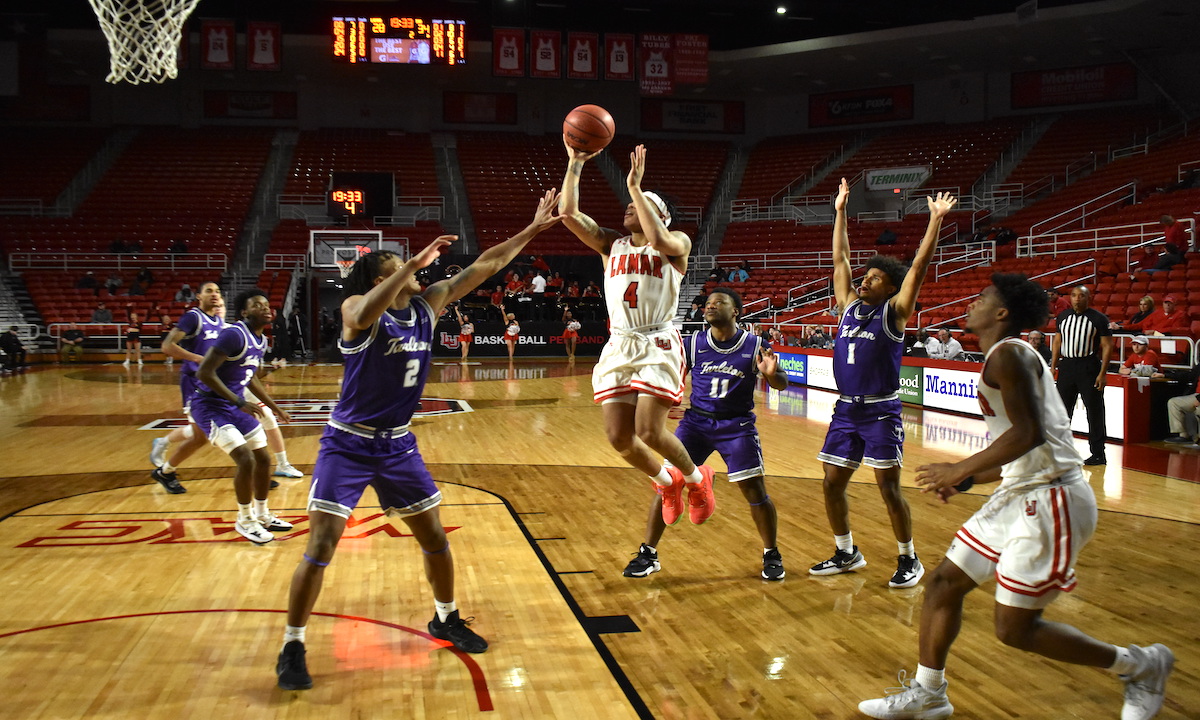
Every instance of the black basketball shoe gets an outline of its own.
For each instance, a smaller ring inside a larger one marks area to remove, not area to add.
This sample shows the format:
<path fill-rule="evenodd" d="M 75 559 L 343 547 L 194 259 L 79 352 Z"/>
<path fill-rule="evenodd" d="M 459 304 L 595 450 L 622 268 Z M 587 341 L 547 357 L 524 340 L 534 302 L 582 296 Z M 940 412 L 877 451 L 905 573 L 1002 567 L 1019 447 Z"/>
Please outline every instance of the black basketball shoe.
<path fill-rule="evenodd" d="M 153 478 L 169 493 L 174 494 L 180 494 L 188 492 L 178 481 L 177 474 L 173 472 L 169 473 L 164 473 L 161 468 L 157 468 L 151 472 Z"/>
<path fill-rule="evenodd" d="M 479 636 L 468 627 L 474 618 L 461 619 L 457 610 L 449 615 L 445 623 L 441 622 L 436 615 L 428 625 L 428 631 L 434 638 L 451 642 L 456 648 L 469 653 L 483 653 L 489 648 L 486 640 Z"/>
<path fill-rule="evenodd" d="M 809 572 L 813 575 L 828 575 L 849 572 L 864 567 L 867 563 L 857 547 L 854 545 L 850 553 L 838 549 L 831 558 L 812 567 Z"/>
<path fill-rule="evenodd" d="M 657 552 L 643 543 L 640 548 L 634 559 L 631 560 L 623 571 L 624 577 L 646 577 L 651 574 L 659 571 L 661 567 L 658 558 Z"/>
<path fill-rule="evenodd" d="M 762 559 L 763 567 L 761 574 L 762 578 L 773 581 L 782 580 L 785 576 L 785 572 L 780 552 L 777 548 L 772 548 L 765 552 Z"/>
<path fill-rule="evenodd" d="M 278 686 L 284 690 L 299 690 L 310 689 L 313 684 L 312 679 L 307 669 L 305 656 L 306 652 L 303 642 L 295 639 L 285 644 L 279 655 L 276 668 L 278 679 Z"/>

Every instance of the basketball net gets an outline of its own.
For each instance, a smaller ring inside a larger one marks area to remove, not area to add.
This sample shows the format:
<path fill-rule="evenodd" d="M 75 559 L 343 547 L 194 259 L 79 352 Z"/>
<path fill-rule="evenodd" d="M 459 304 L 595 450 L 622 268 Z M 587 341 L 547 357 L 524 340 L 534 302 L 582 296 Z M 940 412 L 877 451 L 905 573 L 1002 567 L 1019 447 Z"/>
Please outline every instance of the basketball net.
<path fill-rule="evenodd" d="M 176 78 L 178 73 L 178 53 L 184 23 L 200 0 L 88 0 L 96 14 L 110 49 L 110 72 L 105 79 L 112 84 L 125 81 L 135 85 L 148 82 L 159 83 Z"/>
<path fill-rule="evenodd" d="M 353 258 L 351 259 L 339 259 L 334 260 L 340 271 L 340 276 L 344 278 L 348 277 L 352 270 L 358 258 Z"/>

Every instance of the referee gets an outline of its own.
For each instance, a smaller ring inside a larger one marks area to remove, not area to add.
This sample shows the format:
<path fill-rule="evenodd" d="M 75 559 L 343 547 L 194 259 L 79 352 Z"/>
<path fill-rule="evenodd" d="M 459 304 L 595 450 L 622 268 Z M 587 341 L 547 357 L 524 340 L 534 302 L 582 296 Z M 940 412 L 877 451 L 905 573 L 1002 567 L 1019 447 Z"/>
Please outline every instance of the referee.
<path fill-rule="evenodd" d="M 1069 417 L 1073 416 L 1077 398 L 1081 397 L 1087 414 L 1089 443 L 1091 455 L 1084 461 L 1085 465 L 1105 465 L 1106 424 L 1103 391 L 1106 384 L 1106 372 L 1113 345 L 1108 317 L 1090 307 L 1091 293 L 1087 287 L 1077 286 L 1070 293 L 1071 307 L 1061 312 L 1056 319 L 1058 331 L 1054 339 L 1050 366 L 1057 374 L 1057 387 Z"/>

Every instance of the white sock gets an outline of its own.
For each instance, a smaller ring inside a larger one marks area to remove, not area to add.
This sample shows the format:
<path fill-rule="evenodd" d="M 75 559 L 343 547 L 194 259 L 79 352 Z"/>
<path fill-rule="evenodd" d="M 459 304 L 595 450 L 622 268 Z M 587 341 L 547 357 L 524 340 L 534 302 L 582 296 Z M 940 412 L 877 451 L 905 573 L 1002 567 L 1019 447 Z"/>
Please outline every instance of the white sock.
<path fill-rule="evenodd" d="M 906 542 L 898 542 L 898 551 L 899 555 L 914 557 L 916 555 L 913 541 L 911 539 Z"/>
<path fill-rule="evenodd" d="M 286 465 L 290 463 L 288 463 L 287 454 L 286 450 L 279 452 L 274 454 L 276 461 L 276 465 Z"/>
<path fill-rule="evenodd" d="M 252 518 L 251 511 L 251 505 L 238 503 L 237 506 L 237 517 L 238 521 L 243 522 L 250 520 Z"/>
<path fill-rule="evenodd" d="M 650 550 L 652 553 L 657 554 L 657 548 L 653 546 L 645 545 L 646 549 Z"/>
<path fill-rule="evenodd" d="M 161 467 L 161 471 L 165 474 L 173 473 L 177 469 L 171 465 L 169 461 L 166 461 Z"/>
<path fill-rule="evenodd" d="M 672 478 L 667 470 L 666 466 L 662 466 L 656 476 L 651 476 L 650 479 L 658 485 L 664 487 L 670 487 L 672 484 Z"/>
<path fill-rule="evenodd" d="M 922 665 L 918 665 L 916 675 L 916 680 L 922 687 L 932 690 L 937 690 L 941 688 L 944 683 L 944 669 L 935 669 L 926 667 Z"/>
<path fill-rule="evenodd" d="M 269 515 L 269 511 L 266 499 L 261 500 L 257 499 L 253 499 L 253 513 L 255 518 L 264 518 Z"/>
<path fill-rule="evenodd" d="M 435 608 L 439 621 L 440 622 L 445 623 L 450 614 L 451 614 L 457 610 L 456 603 L 454 600 L 447 602 L 440 602 L 435 599 Z"/>
<path fill-rule="evenodd" d="M 297 627 L 289 625 L 285 627 L 285 634 L 284 643 L 296 640 L 301 642 L 305 642 L 306 627 L 304 626 Z"/>
<path fill-rule="evenodd" d="M 703 477 L 697 465 L 692 473 L 685 477 L 685 482 L 689 484 L 698 484 L 703 481 Z"/>
<path fill-rule="evenodd" d="M 849 531 L 846 535 L 835 535 L 835 542 L 838 550 L 848 553 L 852 553 L 854 545 L 852 535 Z"/>
<path fill-rule="evenodd" d="M 1116 661 L 1107 669 L 1118 675 L 1131 675 L 1137 670 L 1137 663 L 1129 649 L 1121 646 L 1114 646 L 1116 653 Z"/>

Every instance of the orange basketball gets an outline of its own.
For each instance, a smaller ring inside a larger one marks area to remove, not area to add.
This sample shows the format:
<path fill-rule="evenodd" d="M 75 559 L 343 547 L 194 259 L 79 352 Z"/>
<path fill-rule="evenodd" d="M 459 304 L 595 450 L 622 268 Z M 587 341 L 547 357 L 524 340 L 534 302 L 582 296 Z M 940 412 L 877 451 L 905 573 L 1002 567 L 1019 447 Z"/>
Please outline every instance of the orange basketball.
<path fill-rule="evenodd" d="M 595 152 L 603 149 L 610 143 L 615 133 L 615 124 L 609 112 L 598 106 L 589 104 L 576 107 L 565 118 L 563 124 L 563 132 L 567 142 L 573 148 L 587 152 Z"/>

